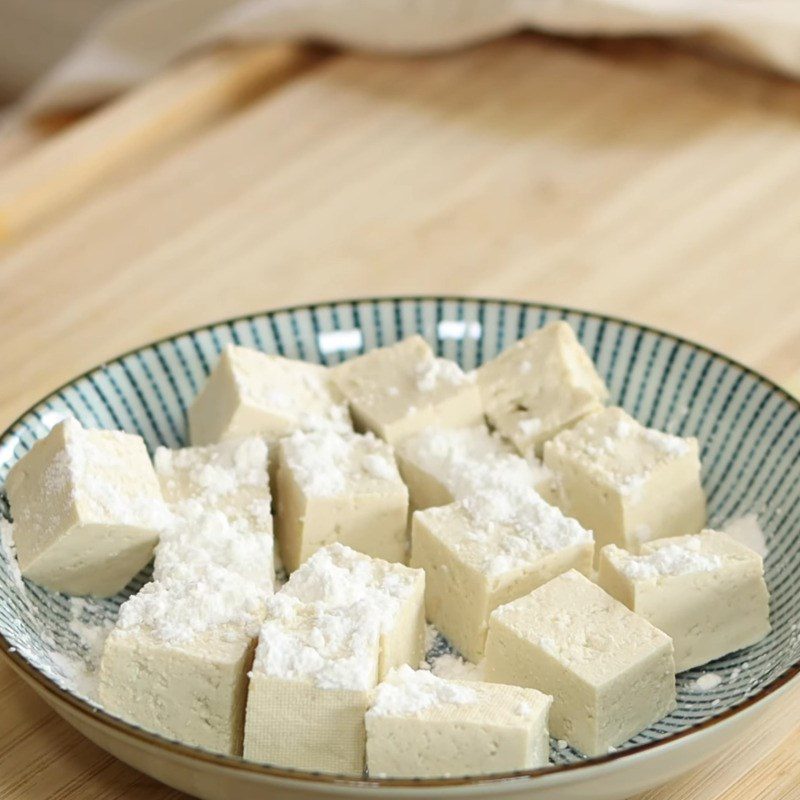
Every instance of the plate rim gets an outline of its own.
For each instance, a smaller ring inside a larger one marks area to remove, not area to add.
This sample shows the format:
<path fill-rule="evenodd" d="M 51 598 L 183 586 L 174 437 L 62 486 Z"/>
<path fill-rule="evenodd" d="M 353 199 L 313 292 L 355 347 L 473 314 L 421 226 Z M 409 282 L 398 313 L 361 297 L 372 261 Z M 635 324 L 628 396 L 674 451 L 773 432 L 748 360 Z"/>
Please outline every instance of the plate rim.
<path fill-rule="evenodd" d="M 267 777 L 355 789 L 430 788 L 501 784 L 506 782 L 570 774 L 646 754 L 717 726 L 765 702 L 775 693 L 800 676 L 800 659 L 789 665 L 784 672 L 742 703 L 711 718 L 692 725 L 665 738 L 569 764 L 549 765 L 535 769 L 482 775 L 441 778 L 362 778 L 281 767 L 214 752 L 163 736 L 126 721 L 66 690 L 30 663 L 0 630 L 0 653 L 15 670 L 32 681 L 41 690 L 70 706 L 71 710 L 151 746 L 191 760 Z M 141 344 L 109 358 L 60 384 L 23 411 L 0 432 L 0 442 L 30 414 L 51 397 L 95 372 L 146 349 L 219 326 L 252 321 L 257 318 L 279 314 L 292 314 L 345 304 L 385 302 L 473 302 L 483 304 L 497 304 L 586 316 L 603 322 L 619 324 L 665 337 L 698 350 L 737 368 L 770 388 L 800 412 L 800 399 L 770 378 L 740 361 L 697 341 L 652 325 L 616 315 L 562 304 L 481 295 L 435 294 L 389 294 L 359 296 L 272 307 L 195 325 Z"/>

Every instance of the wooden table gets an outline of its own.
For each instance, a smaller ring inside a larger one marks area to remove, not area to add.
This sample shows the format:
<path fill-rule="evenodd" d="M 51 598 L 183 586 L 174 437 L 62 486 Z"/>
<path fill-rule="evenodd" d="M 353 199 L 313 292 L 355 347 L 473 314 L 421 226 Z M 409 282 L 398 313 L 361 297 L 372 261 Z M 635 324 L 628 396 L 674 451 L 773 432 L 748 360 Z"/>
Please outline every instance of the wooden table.
<path fill-rule="evenodd" d="M 445 57 L 402 60 L 342 54 L 316 61 L 234 117 L 178 148 L 125 172 L 57 219 L 3 252 L 0 262 L 0 340 L 3 344 L 0 421 L 6 423 L 44 393 L 83 369 L 147 340 L 213 319 L 305 300 L 383 293 L 459 292 L 552 301 L 616 313 L 678 331 L 748 362 L 779 381 L 789 382 L 800 363 L 800 87 L 780 79 L 700 60 L 651 43 L 573 44 L 528 36 Z M 0 798 L 162 798 L 178 796 L 112 759 L 76 735 L 0 664 Z M 648 799 L 798 798 L 800 691 L 773 708 L 753 737 L 723 759 L 650 795 Z"/>

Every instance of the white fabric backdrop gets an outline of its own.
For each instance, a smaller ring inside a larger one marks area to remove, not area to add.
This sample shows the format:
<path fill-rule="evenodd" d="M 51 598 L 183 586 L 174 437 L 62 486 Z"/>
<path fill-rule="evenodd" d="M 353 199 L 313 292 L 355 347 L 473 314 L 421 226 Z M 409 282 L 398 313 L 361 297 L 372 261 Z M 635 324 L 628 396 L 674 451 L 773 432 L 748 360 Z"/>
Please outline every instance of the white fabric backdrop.
<path fill-rule="evenodd" d="M 800 0 L 130 0 L 105 16 L 76 49 L 31 92 L 24 105 L 29 114 L 86 106 L 100 102 L 152 76 L 180 55 L 196 47 L 222 41 L 283 40 L 290 39 L 323 41 L 345 46 L 379 51 L 420 52 L 451 48 L 527 28 L 566 35 L 654 35 L 690 37 L 692 41 L 745 58 L 796 77 L 800 75 Z"/>

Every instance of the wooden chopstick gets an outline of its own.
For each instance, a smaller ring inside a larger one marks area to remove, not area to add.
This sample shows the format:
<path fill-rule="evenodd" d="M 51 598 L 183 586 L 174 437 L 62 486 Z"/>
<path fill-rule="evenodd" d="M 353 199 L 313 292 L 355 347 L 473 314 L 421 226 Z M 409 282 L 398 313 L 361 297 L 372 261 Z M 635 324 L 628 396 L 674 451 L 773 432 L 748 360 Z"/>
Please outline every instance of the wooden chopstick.
<path fill-rule="evenodd" d="M 0 170 L 0 243 L 13 239 L 97 187 L 122 167 L 129 169 L 131 164 L 197 132 L 245 105 L 266 90 L 322 59 L 321 51 L 290 45 L 253 45 L 248 47 L 225 48 L 203 53 L 172 68 L 156 79 L 102 108 L 40 144 Z"/>

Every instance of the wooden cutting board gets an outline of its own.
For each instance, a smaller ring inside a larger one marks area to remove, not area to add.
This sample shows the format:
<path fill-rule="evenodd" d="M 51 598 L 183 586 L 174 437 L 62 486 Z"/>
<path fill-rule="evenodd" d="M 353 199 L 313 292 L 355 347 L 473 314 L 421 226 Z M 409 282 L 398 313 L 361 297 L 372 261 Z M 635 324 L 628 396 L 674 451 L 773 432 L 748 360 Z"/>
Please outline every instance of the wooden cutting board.
<path fill-rule="evenodd" d="M 0 421 L 4 425 L 41 395 L 85 368 L 148 340 L 209 320 L 283 304 L 375 293 L 462 293 L 517 297 L 576 305 L 642 320 L 708 343 L 788 383 L 800 363 L 800 87 L 784 80 L 701 60 L 652 43 L 576 44 L 526 36 L 447 56 L 404 60 L 353 55 L 332 56 L 291 77 L 248 109 L 177 149 L 129 169 L 28 237 L 6 247 L 0 258 L 0 340 L 3 344 Z M 0 798 L 147 798 L 179 796 L 115 761 L 72 732 L 0 664 Z M 646 797 L 715 800 L 798 797 L 800 692 L 785 696 L 749 738 L 723 759 Z"/>

